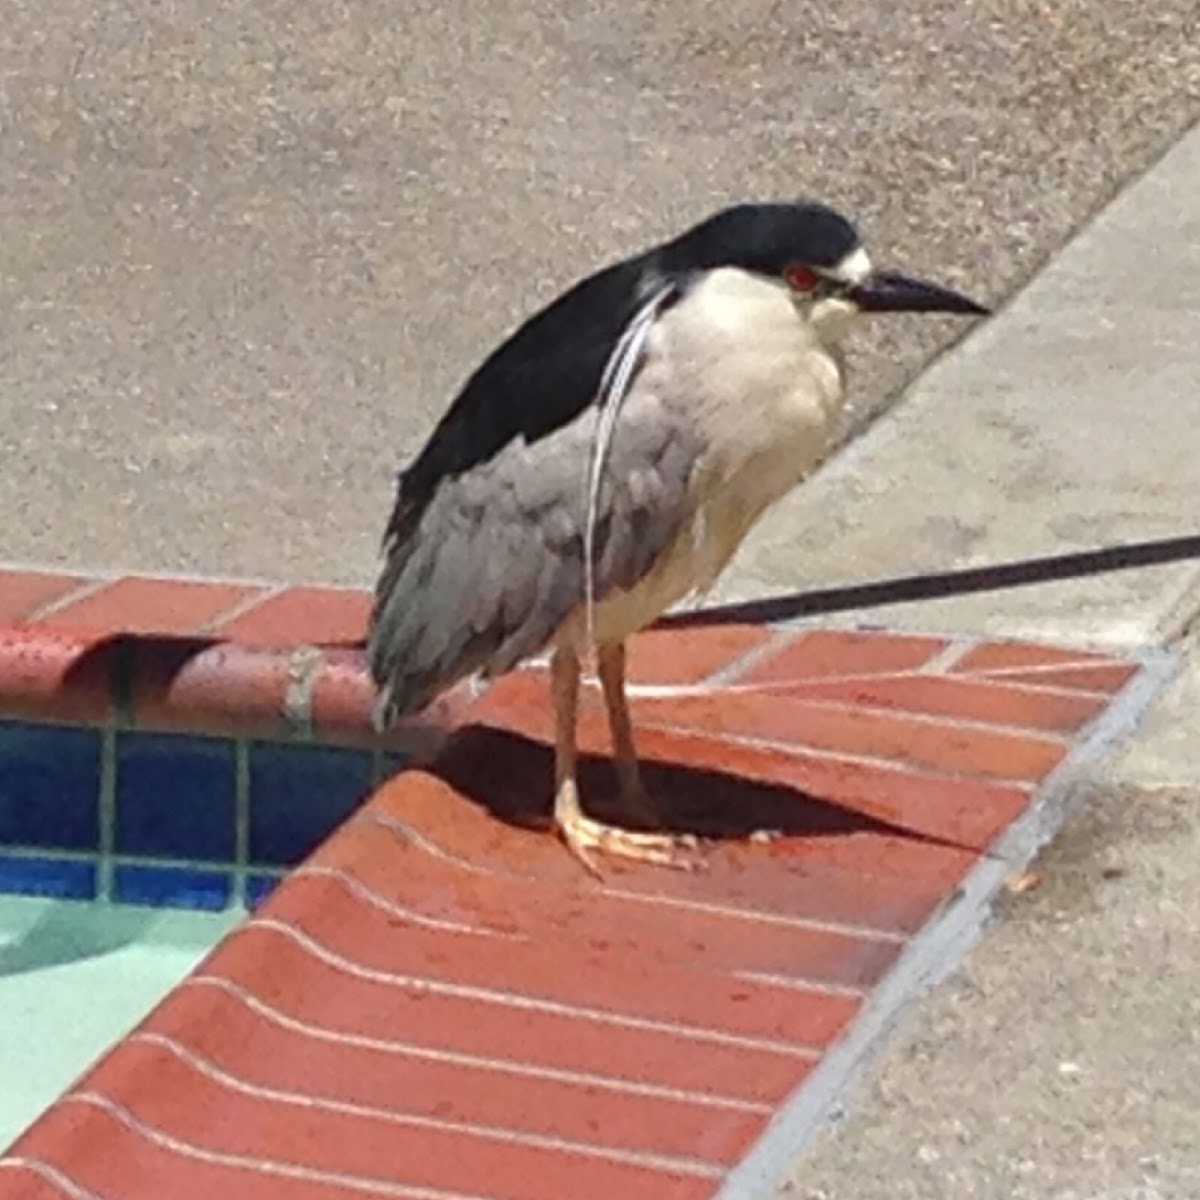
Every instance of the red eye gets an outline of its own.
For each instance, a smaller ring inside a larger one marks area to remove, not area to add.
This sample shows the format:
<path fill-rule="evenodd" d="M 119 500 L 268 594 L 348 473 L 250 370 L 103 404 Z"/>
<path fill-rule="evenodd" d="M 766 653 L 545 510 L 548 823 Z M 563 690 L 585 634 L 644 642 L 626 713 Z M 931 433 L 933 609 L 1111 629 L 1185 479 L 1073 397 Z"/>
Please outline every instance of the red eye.
<path fill-rule="evenodd" d="M 819 280 L 817 273 L 810 267 L 800 264 L 791 264 L 784 270 L 784 279 L 793 290 L 806 293 L 814 290 Z"/>

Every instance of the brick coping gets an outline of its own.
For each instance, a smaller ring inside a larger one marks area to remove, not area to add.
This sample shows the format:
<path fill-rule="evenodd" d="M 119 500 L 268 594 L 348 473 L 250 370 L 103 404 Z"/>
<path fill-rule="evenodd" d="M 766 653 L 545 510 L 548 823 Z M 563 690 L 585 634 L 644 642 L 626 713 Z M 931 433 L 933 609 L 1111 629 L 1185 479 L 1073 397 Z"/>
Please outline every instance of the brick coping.
<path fill-rule="evenodd" d="M 387 750 L 420 748 L 424 757 L 376 789 L 209 958 L 0 1158 L 0 1196 L 206 1197 L 222 1187 L 241 1197 L 407 1196 L 437 1200 L 757 1197 L 802 1134 L 795 1115 L 813 1109 L 881 1011 L 898 1004 L 935 932 L 983 912 L 997 878 L 1047 833 L 1047 798 L 1162 682 L 1158 661 L 1033 645 L 910 635 L 720 626 L 649 631 L 631 653 L 640 751 L 671 819 L 708 837 L 707 870 L 689 876 L 614 865 L 602 882 L 585 875 L 548 834 L 549 715 L 542 669 L 519 670 L 480 695 L 463 688 L 402 730 Z M 11 720 L 106 726 L 131 737 L 163 730 L 361 746 L 370 699 L 357 641 L 369 601 L 361 591 L 135 577 L 101 581 L 45 572 L 0 571 L 0 714 Z M 612 792 L 600 706 L 593 691 L 582 705 L 583 788 L 600 813 Z M 762 826 L 781 835 L 760 845 L 742 836 Z"/>

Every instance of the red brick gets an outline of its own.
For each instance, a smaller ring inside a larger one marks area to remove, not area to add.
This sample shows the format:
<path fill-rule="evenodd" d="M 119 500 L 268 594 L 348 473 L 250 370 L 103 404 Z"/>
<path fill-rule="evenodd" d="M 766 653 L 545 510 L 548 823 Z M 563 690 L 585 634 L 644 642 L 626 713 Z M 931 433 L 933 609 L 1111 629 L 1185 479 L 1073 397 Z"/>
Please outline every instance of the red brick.
<path fill-rule="evenodd" d="M 39 1171 L 33 1165 L 11 1160 L 0 1159 L 0 1199 L 5 1200 L 62 1200 L 70 1194 L 61 1187 L 51 1182 L 49 1170 Z"/>
<path fill-rule="evenodd" d="M 755 666 L 740 682 L 766 682 L 801 680 L 825 676 L 883 673 L 919 669 L 949 644 L 945 639 L 880 633 L 816 631 L 801 634 L 777 652 Z"/>
<path fill-rule="evenodd" d="M 249 646 L 288 646 L 325 643 L 351 643 L 365 636 L 371 601 L 370 595 L 362 591 L 310 586 L 295 586 L 265 600 L 218 629 L 219 636 Z"/>
<path fill-rule="evenodd" d="M 960 658 L 951 669 L 956 673 L 970 673 L 1017 670 L 1028 667 L 1044 667 L 1065 664 L 1108 664 L 1114 661 L 1113 657 L 1089 652 L 1025 642 L 995 642 L 975 646 Z"/>
<path fill-rule="evenodd" d="M 610 1200 L 614 1196 L 637 1200 L 708 1200 L 715 1181 L 579 1153 L 569 1148 L 543 1147 L 464 1131 L 417 1128 L 400 1121 L 256 1096 L 208 1075 L 161 1047 L 128 1042 L 95 1073 L 89 1086 L 102 1091 L 132 1076 L 141 1076 L 141 1087 L 123 1089 L 122 1100 L 144 1121 L 171 1132 L 175 1137 L 218 1153 L 288 1163 L 337 1176 L 477 1195 L 498 1195 L 518 1200 Z"/>
<path fill-rule="evenodd" d="M 0 624 L 14 623 L 26 619 L 38 609 L 90 584 L 92 581 L 78 576 L 49 573 L 0 570 Z"/>
<path fill-rule="evenodd" d="M 37 626 L 0 629 L 0 713 L 34 719 L 95 722 L 106 720 L 113 715 L 112 670 L 114 647 L 104 636 L 48 630 Z"/>
<path fill-rule="evenodd" d="M 285 715 L 285 701 L 291 680 L 288 654 L 228 644 L 200 645 L 184 642 L 144 642 L 135 646 L 132 658 L 130 696 L 133 720 L 143 728 L 243 735 L 286 734 L 290 730 Z"/>
<path fill-rule="evenodd" d="M 991 677 L 1010 682 L 1073 690 L 1088 694 L 1114 694 L 1127 684 L 1139 670 L 1136 664 L 1114 662 L 1070 667 L 1066 666 L 1046 670 L 1009 672 Z"/>
<path fill-rule="evenodd" d="M 292 879 L 270 906 L 272 918 L 287 922 L 345 958 L 364 967 L 460 988 L 482 989 L 500 997 L 492 1002 L 507 1008 L 510 996 L 586 1009 L 619 1019 L 648 1020 L 678 1025 L 683 1030 L 708 1030 L 805 1046 L 823 1046 L 838 1035 L 859 1006 L 856 998 L 793 986 L 786 987 L 738 979 L 727 973 L 702 973 L 592 945 L 565 942 L 554 945 L 415 927 L 406 928 L 402 937 L 394 936 L 398 918 L 364 902 L 332 879 L 311 876 Z M 603 1036 L 609 1022 L 580 1016 L 581 1036 Z"/>
<path fill-rule="evenodd" d="M 589 1074 L 617 1082 L 640 1083 L 755 1102 L 778 1103 L 808 1072 L 815 1056 L 809 1051 L 698 1040 L 684 1032 L 584 1022 L 556 1010 L 504 1006 L 481 999 L 437 993 L 350 971 L 335 958 L 327 962 L 277 928 L 251 922 L 225 944 L 203 973 L 230 979 L 287 1016 L 345 1034 L 457 1054 L 483 1057 L 505 1063 Z"/>
<path fill-rule="evenodd" d="M 92 1195 L 132 1200 L 209 1200 L 223 1196 L 244 1200 L 360 1200 L 363 1194 L 332 1183 L 301 1178 L 277 1164 L 240 1164 L 215 1160 L 213 1155 L 187 1147 L 167 1148 L 147 1133 L 139 1132 L 114 1115 L 90 1103 L 70 1099 L 51 1108 L 19 1141 L 11 1153 L 40 1159 L 60 1168 L 69 1179 Z M 25 1200 L 21 1194 L 4 1200 Z"/>
<path fill-rule="evenodd" d="M 355 648 L 324 651 L 321 664 L 314 677 L 312 696 L 312 712 L 314 723 L 330 733 L 360 734 L 371 730 L 371 711 L 375 696 L 374 687 L 367 673 L 364 652 Z"/>
<path fill-rule="evenodd" d="M 461 777 L 468 794 L 461 794 L 446 781 L 421 771 L 407 771 L 384 784 L 361 811 L 360 819 L 394 821 L 416 831 L 445 854 L 489 872 L 503 872 L 580 889 L 627 893 L 666 903 L 716 905 L 751 916 L 838 922 L 868 930 L 912 933 L 942 901 L 976 860 L 973 851 L 869 830 L 787 837 L 768 846 L 726 841 L 705 846 L 703 871 L 686 874 L 614 860 L 604 863 L 604 882 L 595 881 L 549 830 L 550 753 L 544 747 L 499 732 L 474 729 L 454 741 L 438 770 Z M 525 829 L 507 823 L 483 810 L 513 811 L 503 794 L 507 790 L 528 805 L 531 786 L 546 797 L 541 822 L 528 817 Z M 740 809 L 747 787 L 723 786 L 720 799 L 735 810 Z M 595 789 L 584 787 L 584 804 L 592 806 Z"/>
<path fill-rule="evenodd" d="M 975 849 L 983 849 L 1027 804 L 1030 796 L 1020 787 L 985 780 L 929 774 L 913 769 L 871 764 L 805 751 L 729 741 L 701 734 L 642 727 L 636 734 L 641 762 L 668 763 L 691 771 L 675 781 L 667 804 L 674 803 L 676 819 L 683 820 L 693 792 L 715 774 L 727 788 L 741 779 L 781 785 L 796 792 L 796 816 L 803 816 L 805 799 L 814 798 L 893 827 Z M 546 742 L 552 737 L 552 713 L 512 682 L 494 701 L 490 693 L 471 714 L 473 719 Z M 577 740 L 581 752 L 607 756 L 610 743 L 606 720 L 601 714 L 585 707 L 580 714 Z"/>
<path fill-rule="evenodd" d="M 489 724 L 498 723 L 502 725 L 509 715 L 516 713 L 527 714 L 531 717 L 538 713 L 549 722 L 552 718 L 552 699 L 548 672 L 539 670 L 518 670 L 501 677 L 491 684 L 464 712 L 463 719 L 468 722 Z M 590 695 L 599 700 L 601 693 L 599 683 L 593 679 L 584 681 L 581 691 L 581 702 L 587 703 Z"/>
<path fill-rule="evenodd" d="M 777 839 L 766 848 L 768 859 L 780 859 L 801 875 L 832 881 L 856 880 L 858 888 L 870 892 L 869 901 L 861 906 L 867 918 L 855 924 L 885 930 L 917 931 L 931 910 L 924 909 L 920 919 L 912 923 L 888 919 L 888 912 L 916 909 L 917 900 L 937 896 L 939 904 L 960 882 L 979 857 L 972 849 L 873 828 L 863 828 L 832 836 L 806 836 Z M 747 859 L 747 848 L 743 848 L 743 860 Z"/>
<path fill-rule="evenodd" d="M 316 729 L 334 738 L 373 741 L 377 738 L 371 722 L 371 712 L 375 697 L 374 686 L 367 673 L 364 652 L 357 649 L 336 648 L 323 650 L 319 666 L 315 669 L 311 700 L 311 718 Z M 464 682 L 437 696 L 425 709 L 404 718 L 388 730 L 386 741 L 392 748 L 407 749 L 413 744 L 426 745 L 434 738 L 451 730 L 476 700 L 471 685 Z"/>
<path fill-rule="evenodd" d="M 1020 787 L 971 779 L 940 777 L 907 770 L 834 759 L 825 756 L 724 742 L 716 739 L 661 730 L 643 730 L 638 738 L 641 758 L 684 765 L 693 769 L 784 785 L 796 791 L 798 806 L 815 799 L 899 829 L 982 851 L 1029 804 L 1030 794 Z M 580 744 L 589 749 L 599 740 L 584 722 Z"/>
<path fill-rule="evenodd" d="M 991 732 L 852 709 L 833 709 L 775 693 L 724 690 L 705 694 L 634 699 L 631 707 L 636 721 L 648 727 L 674 727 L 804 746 L 833 752 L 893 760 L 943 771 L 1030 781 L 1042 779 L 1066 754 L 1062 743 L 1013 733 Z"/>
<path fill-rule="evenodd" d="M 181 635 L 196 633 L 256 590 L 251 587 L 220 583 L 128 577 L 116 581 L 56 610 L 38 623 L 51 628 L 97 630 L 114 633 Z"/>
<path fill-rule="evenodd" d="M 183 1043 L 222 1069 L 261 1087 L 306 1093 L 325 1099 L 458 1122 L 489 1126 L 643 1152 L 694 1157 L 703 1161 L 730 1164 L 746 1151 L 764 1117 L 739 1109 L 552 1078 L 523 1075 L 487 1067 L 435 1061 L 398 1050 L 390 1053 L 344 1041 L 337 1035 L 316 1031 L 307 1035 L 271 1022 L 233 995 L 210 988 L 185 989 L 150 1018 L 147 1029 Z"/>
<path fill-rule="evenodd" d="M 1102 698 L 1013 684 L 1004 679 L 909 674 L 850 680 L 818 680 L 786 686 L 785 695 L 834 702 L 866 708 L 881 708 L 919 714 L 948 716 L 982 723 L 1062 733 L 1075 732 L 1098 715 L 1106 705 Z"/>
<path fill-rule="evenodd" d="M 579 881 L 577 886 L 557 886 L 543 881 L 480 872 L 435 858 L 422 847 L 377 824 L 359 821 L 345 827 L 318 852 L 307 865 L 339 870 L 369 886 L 377 895 L 429 919 L 468 925 L 478 930 L 535 938 L 536 942 L 647 957 L 654 962 L 722 972 L 754 972 L 854 987 L 877 982 L 900 950 L 895 940 L 783 923 L 742 914 L 656 903 L 652 897 L 612 894 Z"/>
<path fill-rule="evenodd" d="M 627 676 L 631 682 L 662 685 L 698 683 L 760 646 L 772 635 L 770 630 L 760 626 L 730 624 L 708 626 L 651 628 L 637 635 L 628 642 Z"/>

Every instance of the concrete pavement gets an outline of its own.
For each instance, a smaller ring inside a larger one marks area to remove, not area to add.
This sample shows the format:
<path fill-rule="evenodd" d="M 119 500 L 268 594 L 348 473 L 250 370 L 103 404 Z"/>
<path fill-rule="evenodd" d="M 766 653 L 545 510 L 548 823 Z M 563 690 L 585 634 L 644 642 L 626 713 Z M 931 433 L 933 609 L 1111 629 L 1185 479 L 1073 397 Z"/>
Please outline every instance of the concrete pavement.
<path fill-rule="evenodd" d="M 1193 0 L 1082 0 L 1014 4 L 1007 0 L 845 0 L 833 10 L 812 0 L 742 0 L 737 4 L 629 0 L 609 10 L 547 2 L 490 4 L 221 0 L 9 0 L 0 32 L 0 457 L 1 557 L 9 561 L 356 582 L 370 579 L 394 473 L 467 372 L 511 323 L 583 271 L 737 197 L 818 194 L 858 215 L 877 253 L 1001 299 L 1122 181 L 1148 164 L 1200 111 L 1200 49 Z M 857 349 L 859 415 L 873 411 L 962 328 L 959 321 L 883 322 Z"/>
<path fill-rule="evenodd" d="M 923 629 L 971 630 L 1100 645 L 1174 644 L 1182 669 L 1125 753 L 1102 763 L 1078 797 L 1076 813 L 1037 866 L 1037 887 L 1010 897 L 994 928 L 959 970 L 909 1013 L 878 1061 L 844 1100 L 843 1116 L 799 1162 L 783 1194 L 819 1200 L 1182 1200 L 1200 1195 L 1200 1007 L 1195 990 L 1200 928 L 1195 899 L 1200 882 L 1200 573 L 1194 563 L 844 616 Z M 1200 286 L 1200 224 L 1190 197 L 1200 193 L 1200 133 L 1197 128 L 1097 218 L 1007 309 L 924 375 L 897 408 L 825 471 L 744 556 L 744 572 L 726 584 L 727 594 L 758 593 L 794 570 L 807 581 L 883 576 L 1188 532 L 1200 522 Z"/>
<path fill-rule="evenodd" d="M 1111 790 L 1094 793 L 1038 864 L 1045 882 L 1033 892 L 1010 898 L 992 929 L 959 971 L 910 1011 L 863 1082 L 846 1097 L 843 1122 L 818 1140 L 779 1195 L 794 1200 L 1193 1200 L 1200 1192 L 1200 1085 L 1195 1068 L 1200 1049 L 1200 1015 L 1195 984 L 1200 928 L 1195 909 L 1200 832 L 1196 792 Z"/>
<path fill-rule="evenodd" d="M 1114 202 L 994 318 L 976 326 L 957 349 L 927 371 L 893 412 L 784 502 L 749 540 L 721 586 L 721 596 L 747 598 L 774 591 L 941 570 L 1195 532 L 1200 511 L 1200 356 L 1194 351 L 1200 303 L 1200 211 L 1192 199 L 1200 185 L 1200 134 L 1192 132 Z M 1117 646 L 1150 644 L 1181 634 L 1200 608 L 1200 564 L 1193 562 L 1009 592 L 885 607 L 842 618 L 915 628 L 945 628 Z"/>

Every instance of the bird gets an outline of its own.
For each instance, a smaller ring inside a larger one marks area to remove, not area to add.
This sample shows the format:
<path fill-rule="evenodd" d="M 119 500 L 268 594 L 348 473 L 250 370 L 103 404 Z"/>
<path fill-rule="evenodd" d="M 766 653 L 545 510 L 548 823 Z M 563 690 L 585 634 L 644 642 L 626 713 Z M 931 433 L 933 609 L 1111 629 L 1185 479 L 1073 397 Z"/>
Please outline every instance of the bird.
<path fill-rule="evenodd" d="M 665 830 L 641 778 L 626 690 L 626 642 L 674 605 L 707 592 L 764 511 L 809 476 L 831 452 L 846 397 L 845 338 L 862 318 L 888 313 L 989 314 L 986 306 L 946 286 L 874 265 L 853 221 L 822 202 L 803 200 L 738 203 L 721 209 L 660 244 L 603 267 L 575 284 L 515 329 L 469 376 L 419 452 L 399 474 L 368 625 L 367 656 L 376 699 L 371 715 L 378 731 L 427 704 L 464 678 L 495 679 L 530 658 L 547 652 L 554 721 L 554 824 L 568 848 L 596 872 L 596 854 L 686 868 L 697 842 L 685 832 Z M 585 812 L 577 782 L 576 724 L 583 663 L 594 662 L 611 733 L 614 772 L 624 807 L 641 827 L 603 823 Z"/>

